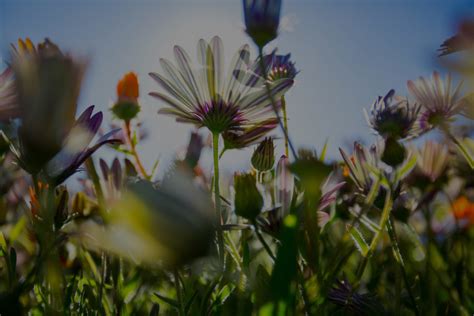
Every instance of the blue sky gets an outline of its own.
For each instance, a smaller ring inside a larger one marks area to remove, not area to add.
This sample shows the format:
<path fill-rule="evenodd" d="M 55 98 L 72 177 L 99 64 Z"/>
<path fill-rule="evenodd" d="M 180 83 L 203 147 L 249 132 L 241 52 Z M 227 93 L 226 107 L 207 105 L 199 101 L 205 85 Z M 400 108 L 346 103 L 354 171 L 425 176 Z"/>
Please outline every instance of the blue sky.
<path fill-rule="evenodd" d="M 436 62 L 435 51 L 442 41 L 454 33 L 458 19 L 474 11 L 474 2 L 461 0 L 438 1 L 432 0 L 391 1 L 387 0 L 370 1 L 356 0 L 348 1 L 284 0 L 280 37 L 273 44 L 282 53 L 290 52 L 300 71 L 295 86 L 287 96 L 290 133 L 297 146 L 311 146 L 319 150 L 328 138 L 331 157 L 338 156 L 337 148 L 360 138 L 370 141 L 371 137 L 361 109 L 369 107 L 375 98 L 393 88 L 400 94 L 406 95 L 406 81 L 441 69 Z M 126 72 L 132 70 L 140 74 L 142 117 L 152 137 L 140 149 L 148 166 L 152 165 L 155 158 L 160 155 L 165 162 L 188 142 L 190 126 L 176 123 L 173 119 L 155 114 L 161 105 L 146 94 L 159 88 L 146 73 L 160 70 L 159 57 L 172 58 L 172 47 L 176 44 L 183 46 L 194 58 L 198 39 L 219 35 L 223 39 L 227 61 L 241 44 L 249 41 L 243 30 L 241 4 L 240 0 L 164 1 L 123 1 L 101 0 L 92 1 L 0 0 L 0 56 L 7 58 L 8 45 L 19 37 L 29 36 L 34 41 L 49 37 L 63 48 L 91 58 L 91 63 L 80 99 L 80 110 L 93 103 L 109 115 L 107 110 L 114 98 L 116 81 Z M 245 151 L 223 157 L 222 165 L 227 168 L 242 168 L 248 165 L 250 151 Z M 283 151 L 280 145 L 276 152 Z"/>

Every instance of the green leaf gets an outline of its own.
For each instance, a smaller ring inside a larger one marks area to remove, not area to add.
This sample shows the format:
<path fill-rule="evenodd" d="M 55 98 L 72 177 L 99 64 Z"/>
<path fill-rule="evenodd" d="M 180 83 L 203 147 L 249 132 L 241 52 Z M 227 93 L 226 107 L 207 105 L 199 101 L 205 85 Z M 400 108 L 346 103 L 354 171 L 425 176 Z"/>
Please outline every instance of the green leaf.
<path fill-rule="evenodd" d="M 319 160 L 322 162 L 324 162 L 326 156 L 328 145 L 328 141 L 327 138 L 324 144 L 323 148 L 319 157 Z"/>
<path fill-rule="evenodd" d="M 3 232 L 0 231 L 0 250 L 6 251 L 7 247 L 6 241 L 4 237 Z"/>
<path fill-rule="evenodd" d="M 171 306 L 175 308 L 178 308 L 179 306 L 177 301 L 173 299 L 166 297 L 162 295 L 157 292 L 155 292 L 154 295 L 158 298 Z"/>
<path fill-rule="evenodd" d="M 186 303 L 184 309 L 186 315 L 189 314 L 189 311 L 192 305 L 195 300 L 195 299 L 199 293 L 198 289 L 197 291 L 196 289 L 193 294 Z"/>
<path fill-rule="evenodd" d="M 365 240 L 363 236 L 358 229 L 352 226 L 348 225 L 347 224 L 347 228 L 354 242 L 356 247 L 362 255 L 364 257 L 368 256 L 367 255 L 369 250 L 369 246 Z"/>
<path fill-rule="evenodd" d="M 349 209 L 349 211 L 354 217 L 359 218 L 359 222 L 365 226 L 366 228 L 375 233 L 377 233 L 380 229 L 379 225 L 378 224 L 374 222 L 365 215 L 361 215 L 361 214 L 357 212 L 352 209 Z"/>
<path fill-rule="evenodd" d="M 22 216 L 13 227 L 10 233 L 10 244 L 13 244 L 16 239 L 17 241 L 17 239 L 25 227 L 26 225 L 26 217 L 24 216 Z"/>
<path fill-rule="evenodd" d="M 395 181 L 393 182 L 398 182 L 404 178 L 412 171 L 416 164 L 417 160 L 417 155 L 412 154 L 401 167 L 397 169 L 395 176 Z"/>
<path fill-rule="evenodd" d="M 393 254 L 397 262 L 403 267 L 404 265 L 404 261 L 395 235 L 394 230 L 395 229 L 393 225 L 392 226 L 392 222 L 389 218 L 389 220 L 387 223 L 387 229 L 389 233 L 391 239 L 391 243 Z"/>

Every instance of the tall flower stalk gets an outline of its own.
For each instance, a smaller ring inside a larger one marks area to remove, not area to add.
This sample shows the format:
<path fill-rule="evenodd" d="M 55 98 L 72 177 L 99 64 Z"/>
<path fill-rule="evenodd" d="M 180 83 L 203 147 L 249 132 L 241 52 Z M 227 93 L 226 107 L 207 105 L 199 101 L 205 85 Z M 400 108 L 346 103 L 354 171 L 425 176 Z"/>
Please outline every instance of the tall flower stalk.
<path fill-rule="evenodd" d="M 223 263 L 224 261 L 224 246 L 222 225 L 223 223 L 221 212 L 221 200 L 220 196 L 219 175 L 219 133 L 213 133 L 213 154 L 214 176 L 214 181 L 213 179 L 214 187 L 214 196 L 216 212 L 216 217 L 217 223 L 216 225 L 217 229 L 217 233 L 219 253 L 220 262 Z"/>

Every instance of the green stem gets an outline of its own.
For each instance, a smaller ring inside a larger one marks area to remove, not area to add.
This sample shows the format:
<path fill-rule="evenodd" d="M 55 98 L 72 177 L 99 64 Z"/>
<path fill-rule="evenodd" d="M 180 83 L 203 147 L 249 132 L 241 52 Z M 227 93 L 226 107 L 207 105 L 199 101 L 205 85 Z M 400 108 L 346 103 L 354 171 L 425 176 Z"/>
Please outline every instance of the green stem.
<path fill-rule="evenodd" d="M 286 130 L 285 137 L 285 154 L 288 158 L 289 154 L 289 150 L 288 141 L 287 135 L 289 135 L 288 126 L 287 112 L 286 107 L 286 103 L 284 95 L 282 96 L 281 97 L 281 104 L 282 108 L 283 118 L 284 129 Z"/>
<path fill-rule="evenodd" d="M 256 234 L 259 240 L 268 254 L 272 259 L 275 263 L 276 259 L 276 258 L 271 249 L 265 240 L 261 233 L 255 220 L 253 221 L 253 225 L 255 229 Z"/>
<path fill-rule="evenodd" d="M 214 169 L 214 192 L 215 196 L 216 218 L 216 222 L 217 220 L 216 227 L 217 231 L 218 247 L 219 257 L 222 267 L 224 264 L 224 253 L 225 251 L 224 246 L 222 226 L 221 201 L 220 197 L 219 180 L 219 153 L 218 149 L 219 143 L 219 133 L 213 133 L 213 147 Z"/>
<path fill-rule="evenodd" d="M 272 107 L 275 114 L 280 127 L 284 134 L 286 140 L 287 139 L 288 140 L 288 144 L 295 159 L 297 159 L 297 155 L 293 145 L 285 128 L 282 122 L 278 109 L 276 105 L 275 99 L 272 93 L 271 92 L 271 87 L 269 83 L 266 79 L 267 77 L 267 73 L 263 57 L 263 47 L 259 47 L 259 62 L 262 74 L 263 74 L 265 85 L 267 91 L 267 95 L 271 102 Z"/>
<path fill-rule="evenodd" d="M 387 224 L 392 209 L 393 201 L 391 195 L 391 189 L 387 190 L 384 206 L 381 217 L 379 227 L 381 228 L 377 232 L 373 238 L 366 256 L 363 257 L 363 260 L 358 269 L 356 279 L 357 283 L 354 287 L 354 289 L 359 285 L 363 274 L 366 268 L 368 261 L 374 252 L 383 233 Z"/>
<path fill-rule="evenodd" d="M 453 142 L 463 155 L 471 168 L 472 169 L 474 169 L 474 159 L 471 155 L 469 151 L 462 142 L 463 141 L 460 141 L 453 135 L 448 131 L 446 131 L 446 133 L 449 139 Z"/>

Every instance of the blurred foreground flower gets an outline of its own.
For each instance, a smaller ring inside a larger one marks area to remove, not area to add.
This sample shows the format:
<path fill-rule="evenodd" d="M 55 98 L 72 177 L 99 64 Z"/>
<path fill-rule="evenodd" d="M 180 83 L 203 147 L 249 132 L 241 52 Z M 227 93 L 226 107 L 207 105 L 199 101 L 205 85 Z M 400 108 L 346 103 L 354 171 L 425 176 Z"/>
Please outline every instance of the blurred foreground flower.
<path fill-rule="evenodd" d="M 6 68 L 0 75 L 0 121 L 9 120 L 7 119 L 18 117 L 19 113 L 19 109 L 17 104 L 16 91 L 14 85 L 13 73 L 11 68 Z"/>
<path fill-rule="evenodd" d="M 463 109 L 465 104 L 461 96 L 461 90 L 462 82 L 460 83 L 452 90 L 451 84 L 452 80 L 450 74 L 447 75 L 446 82 L 443 82 L 439 73 L 435 71 L 431 82 L 429 82 L 421 76 L 417 82 L 410 80 L 406 83 L 410 92 L 422 106 L 421 116 L 419 124 L 422 131 L 427 131 L 435 127 L 439 127 L 443 128 L 447 127 L 455 115 L 459 114 Z"/>
<path fill-rule="evenodd" d="M 240 48 L 234 57 L 226 81 L 223 72 L 223 46 L 220 37 L 214 37 L 209 44 L 203 40 L 199 40 L 198 51 L 199 60 L 202 68 L 197 70 L 193 69 L 190 59 L 184 50 L 176 45 L 174 49 L 177 67 L 165 59 L 160 59 L 161 65 L 167 76 L 156 73 L 149 73 L 168 94 L 153 92 L 150 95 L 163 101 L 172 107 L 160 109 L 159 113 L 170 115 L 177 117 L 177 121 L 194 124 L 200 127 L 206 127 L 214 134 L 232 131 L 242 131 L 249 127 L 258 126 L 273 116 L 273 111 L 267 96 L 266 90 L 262 87 L 252 89 L 238 83 L 232 73 L 249 64 L 249 49 L 247 44 Z M 272 93 L 277 96 L 283 94 L 292 84 L 292 80 L 285 79 L 276 81 L 272 88 Z"/>
<path fill-rule="evenodd" d="M 370 127 L 379 135 L 384 138 L 403 139 L 417 136 L 416 125 L 420 108 L 417 104 L 411 104 L 406 100 L 399 101 L 395 103 L 392 102 L 396 90 L 391 89 L 384 97 L 379 96 L 373 104 L 370 110 L 370 116 L 366 109 L 363 110 Z"/>
<path fill-rule="evenodd" d="M 92 147 L 88 147 L 92 140 L 96 135 L 99 129 L 103 119 L 102 111 L 93 115 L 94 106 L 90 106 L 80 116 L 75 123 L 64 142 L 64 147 L 52 160 L 47 163 L 45 171 L 45 176 L 56 184 L 60 184 L 76 172 L 81 165 L 97 150 L 102 146 L 106 144 L 118 143 L 121 141 L 111 138 L 116 131 L 112 131 L 100 137 Z"/>
<path fill-rule="evenodd" d="M 449 154 L 447 148 L 442 144 L 436 143 L 431 141 L 427 141 L 420 150 L 417 150 L 418 159 L 417 160 L 417 168 L 414 170 L 417 171 L 427 178 L 432 182 L 434 182 L 440 178 L 443 174 L 446 169 L 448 164 Z"/>
<path fill-rule="evenodd" d="M 21 123 L 19 130 L 19 136 L 22 166 L 31 173 L 37 173 L 44 165 L 48 161 L 60 151 L 63 146 L 64 140 L 74 126 L 77 101 L 85 68 L 85 62 L 75 59 L 68 55 L 62 53 L 60 49 L 48 39 L 35 47 L 28 38 L 25 42 L 20 39 L 18 43 L 18 48 L 13 47 L 12 66 L 18 103 L 18 111 Z"/>
<path fill-rule="evenodd" d="M 472 49 L 474 48 L 474 20 L 465 20 L 460 23 L 457 34 L 449 38 L 443 42 L 438 50 L 439 52 L 439 56 L 442 56 L 465 50 Z"/>
<path fill-rule="evenodd" d="M 131 185 L 121 200 L 114 205 L 107 216 L 105 227 L 90 221 L 80 227 L 81 238 L 87 247 L 99 250 L 105 250 L 121 256 L 128 257 L 134 261 L 155 265 L 161 263 L 168 265 L 178 265 L 207 254 L 215 233 L 213 226 L 215 222 L 212 203 L 209 193 L 196 186 L 189 175 L 178 169 L 174 174 L 166 179 L 159 188 L 155 189 L 150 182 L 142 181 Z"/>
<path fill-rule="evenodd" d="M 243 4 L 246 32 L 250 36 L 257 46 L 262 47 L 277 37 L 278 29 L 280 20 L 281 0 L 243 0 Z"/>
<path fill-rule="evenodd" d="M 466 196 L 459 196 L 452 204 L 452 211 L 454 216 L 457 220 L 462 222 L 466 222 L 470 225 L 474 225 L 474 202 L 470 201 Z"/>

